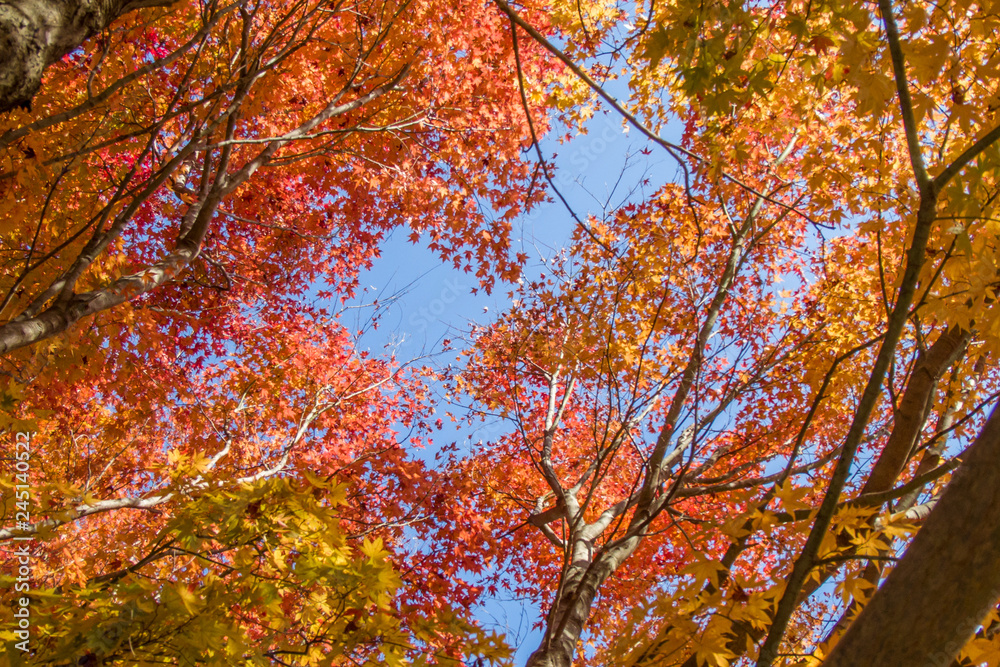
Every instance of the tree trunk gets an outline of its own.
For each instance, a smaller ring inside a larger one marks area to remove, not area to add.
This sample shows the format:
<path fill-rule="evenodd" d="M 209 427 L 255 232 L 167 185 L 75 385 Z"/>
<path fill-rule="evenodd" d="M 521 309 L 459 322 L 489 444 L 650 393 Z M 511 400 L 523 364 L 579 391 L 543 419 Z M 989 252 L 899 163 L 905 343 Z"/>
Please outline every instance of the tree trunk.
<path fill-rule="evenodd" d="M 639 544 L 639 539 L 633 536 L 608 551 L 599 553 L 590 564 L 573 565 L 578 570 L 566 577 L 565 591 L 552 608 L 546 623 L 545 633 L 540 647 L 529 657 L 526 667 L 571 667 L 583 629 L 589 617 L 595 597 L 600 587 L 618 568 Z"/>
<path fill-rule="evenodd" d="M 29 108 L 32 98 L 40 87 L 44 70 L 90 38 L 106 28 L 121 15 L 140 8 L 173 4 L 176 0 L 8 0 L 0 3 L 0 112 L 5 112 L 17 107 Z"/>
<path fill-rule="evenodd" d="M 894 419 L 893 430 L 860 494 L 875 493 L 890 489 L 904 468 L 909 459 L 927 420 L 939 380 L 963 353 L 971 337 L 971 333 L 954 325 L 943 333 L 925 354 L 921 354 L 907 384 Z"/>
<path fill-rule="evenodd" d="M 892 665 L 896 667 L 947 667 L 971 637 L 985 616 L 1000 598 L 1000 410 L 995 406 L 980 435 L 969 449 L 964 461 L 902 559 L 823 663 L 823 667 L 852 667 L 858 665 Z"/>

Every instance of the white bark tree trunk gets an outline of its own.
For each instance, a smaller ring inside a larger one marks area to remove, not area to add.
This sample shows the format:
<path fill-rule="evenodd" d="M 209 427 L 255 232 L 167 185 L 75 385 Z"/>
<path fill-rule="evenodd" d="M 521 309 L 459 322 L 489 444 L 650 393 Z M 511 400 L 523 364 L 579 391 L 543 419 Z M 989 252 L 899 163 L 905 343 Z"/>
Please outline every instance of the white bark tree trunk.
<path fill-rule="evenodd" d="M 606 551 L 601 551 L 592 560 L 585 560 L 574 562 L 563 576 L 563 587 L 548 616 L 542 642 L 539 648 L 530 656 L 526 667 L 571 667 L 583 629 L 590 615 L 598 590 L 604 583 L 634 551 L 640 542 L 639 538 L 633 537 L 624 540 Z"/>

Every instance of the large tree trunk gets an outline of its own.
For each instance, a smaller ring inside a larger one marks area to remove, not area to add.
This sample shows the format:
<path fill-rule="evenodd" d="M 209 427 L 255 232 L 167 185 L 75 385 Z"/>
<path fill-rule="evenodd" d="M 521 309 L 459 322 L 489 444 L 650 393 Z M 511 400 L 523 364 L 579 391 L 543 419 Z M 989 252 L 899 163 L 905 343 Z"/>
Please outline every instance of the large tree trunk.
<path fill-rule="evenodd" d="M 563 590 L 551 609 L 546 622 L 545 632 L 540 647 L 529 657 L 526 667 L 571 667 L 583 629 L 590 615 L 594 600 L 600 587 L 621 565 L 623 561 L 631 555 L 640 542 L 636 536 L 625 540 L 607 551 L 599 552 L 592 561 L 579 561 L 573 564 L 570 571 L 564 575 Z"/>
<path fill-rule="evenodd" d="M 170 5 L 178 0 L 8 0 L 0 3 L 0 112 L 5 112 L 17 107 L 29 107 L 33 97 L 39 88 L 45 68 L 54 63 L 108 26 L 121 15 L 145 7 Z"/>
<path fill-rule="evenodd" d="M 982 620 L 1000 598 L 1000 408 L 995 407 L 978 438 L 969 449 L 964 461 L 902 559 L 823 663 L 823 667 L 853 667 L 859 665 L 892 665 L 896 667 L 926 667 L 930 665 L 948 665 L 973 634 Z"/>

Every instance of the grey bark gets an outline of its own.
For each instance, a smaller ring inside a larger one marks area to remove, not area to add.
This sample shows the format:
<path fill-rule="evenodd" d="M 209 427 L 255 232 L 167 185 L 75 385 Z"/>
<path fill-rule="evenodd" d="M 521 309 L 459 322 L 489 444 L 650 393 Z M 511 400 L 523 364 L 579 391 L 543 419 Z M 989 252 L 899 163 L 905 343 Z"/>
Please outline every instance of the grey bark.
<path fill-rule="evenodd" d="M 579 560 L 573 563 L 564 575 L 560 594 L 550 611 L 546 624 L 546 631 L 540 646 L 528 659 L 526 667 L 571 667 L 575 657 L 578 643 L 591 612 L 594 601 L 601 586 L 634 551 L 641 541 L 637 536 L 625 540 L 610 549 L 600 552 L 591 560 L 583 553 L 593 549 L 592 541 L 584 540 L 578 541 L 576 550 Z"/>
<path fill-rule="evenodd" d="M 170 5 L 178 0 L 7 0 L 0 3 L 0 113 L 19 107 L 30 108 L 31 101 L 40 86 L 45 69 L 101 31 L 122 15 L 145 7 Z"/>
<path fill-rule="evenodd" d="M 944 667 L 950 664 L 1000 597 L 1000 409 L 995 407 L 979 436 L 969 449 L 964 461 L 902 559 L 823 663 L 823 667 L 850 667 L 858 665 L 892 665 L 896 667 Z"/>

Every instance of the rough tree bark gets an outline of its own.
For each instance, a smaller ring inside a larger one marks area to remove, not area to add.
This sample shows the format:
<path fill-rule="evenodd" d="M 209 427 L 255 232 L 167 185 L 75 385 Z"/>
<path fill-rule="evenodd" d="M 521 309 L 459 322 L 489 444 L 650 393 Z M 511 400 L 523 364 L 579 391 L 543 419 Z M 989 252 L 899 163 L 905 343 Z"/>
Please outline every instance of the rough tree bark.
<path fill-rule="evenodd" d="M 579 540 L 575 550 L 579 557 L 564 575 L 559 597 L 550 610 L 547 620 L 545 635 L 539 648 L 529 657 L 526 667 L 571 667 L 577 652 L 577 647 L 599 589 L 604 583 L 638 547 L 641 538 L 633 537 L 622 541 L 612 548 L 601 551 L 592 557 L 588 555 L 593 551 L 593 536 L 588 539 Z"/>
<path fill-rule="evenodd" d="M 8 0 L 0 3 L 0 112 L 5 112 L 17 107 L 29 107 L 32 99 L 40 86 L 44 70 L 80 45 L 86 40 L 108 27 L 114 20 L 127 13 L 141 8 L 172 5 L 178 0 Z"/>
<path fill-rule="evenodd" d="M 1000 597 L 1000 408 L 996 407 L 933 511 L 898 565 L 823 663 L 823 667 L 850 667 L 858 665 L 892 665 L 896 667 L 924 667 L 949 665 Z"/>

